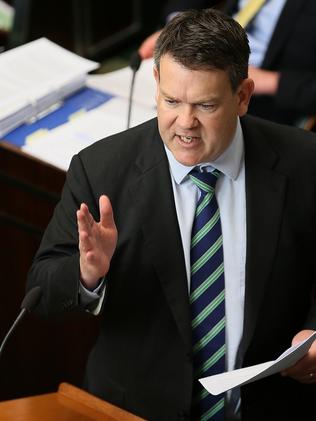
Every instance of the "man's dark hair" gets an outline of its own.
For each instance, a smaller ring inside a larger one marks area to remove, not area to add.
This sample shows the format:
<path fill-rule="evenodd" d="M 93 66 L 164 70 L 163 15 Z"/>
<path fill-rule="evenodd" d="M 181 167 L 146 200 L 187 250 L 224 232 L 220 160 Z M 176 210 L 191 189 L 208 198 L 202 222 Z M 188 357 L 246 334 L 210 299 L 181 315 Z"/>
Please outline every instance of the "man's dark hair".
<path fill-rule="evenodd" d="M 155 64 L 159 72 L 160 59 L 163 55 L 168 54 L 177 62 L 181 64 L 185 67 L 192 70 L 209 70 L 214 69 L 227 70 L 230 78 L 232 90 L 235 91 L 241 82 L 248 77 L 248 62 L 250 51 L 247 36 L 243 28 L 235 21 L 230 17 L 215 9 L 204 9 L 202 10 L 189 10 L 178 14 L 165 26 L 158 39 L 155 47 L 154 56 Z"/>

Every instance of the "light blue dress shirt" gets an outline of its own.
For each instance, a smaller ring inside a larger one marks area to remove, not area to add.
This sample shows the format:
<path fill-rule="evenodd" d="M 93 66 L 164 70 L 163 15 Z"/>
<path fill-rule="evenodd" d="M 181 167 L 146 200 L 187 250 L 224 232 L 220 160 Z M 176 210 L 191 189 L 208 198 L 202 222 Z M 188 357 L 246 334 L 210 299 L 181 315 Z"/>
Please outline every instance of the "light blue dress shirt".
<path fill-rule="evenodd" d="M 211 162 L 198 164 L 202 167 L 206 166 L 209 171 L 215 168 L 222 173 L 217 182 L 215 192 L 219 207 L 222 228 L 224 261 L 225 292 L 226 330 L 226 371 L 236 369 L 236 359 L 239 345 L 241 340 L 243 327 L 245 284 L 246 240 L 246 209 L 245 174 L 243 136 L 239 120 L 238 121 L 235 135 L 230 145 L 219 158 Z M 176 160 L 169 149 L 165 147 L 169 163 L 176 208 L 181 235 L 186 267 L 188 290 L 190 290 L 190 251 L 191 233 L 196 206 L 199 196 L 199 189 L 190 179 L 188 175 L 193 167 L 184 166 Z M 230 412 L 234 412 L 240 395 L 239 388 L 232 393 L 227 394 L 227 405 Z M 231 420 L 239 418 L 229 415 Z"/>

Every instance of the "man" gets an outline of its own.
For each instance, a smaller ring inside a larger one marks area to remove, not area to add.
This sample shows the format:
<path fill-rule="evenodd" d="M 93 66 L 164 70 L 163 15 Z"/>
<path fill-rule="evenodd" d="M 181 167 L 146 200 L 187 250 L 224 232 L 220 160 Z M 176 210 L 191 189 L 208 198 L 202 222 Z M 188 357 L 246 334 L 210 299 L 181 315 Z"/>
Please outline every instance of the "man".
<path fill-rule="evenodd" d="M 314 29 L 314 18 L 316 14 L 316 2 L 312 0 L 266 0 L 262 7 L 246 27 L 251 49 L 249 75 L 255 82 L 255 92 L 250 104 L 249 113 L 281 123 L 286 124 L 304 126 L 307 117 L 316 114 L 316 57 L 314 53 L 316 46 L 316 37 L 312 36 Z M 249 0 L 227 0 L 218 5 L 219 1 L 203 0 L 190 0 L 182 1 L 172 0 L 167 2 L 164 12 L 164 17 L 172 17 L 175 12 L 191 8 L 205 8 L 214 6 L 219 7 L 231 16 L 236 16 L 239 10 L 246 6 Z M 144 41 L 140 48 L 140 53 L 143 58 L 152 57 L 153 47 L 159 31 Z"/>
<path fill-rule="evenodd" d="M 60 202 L 47 229 L 29 275 L 28 288 L 41 284 L 44 294 L 37 311 L 49 314 L 80 308 L 102 313 L 100 335 L 89 357 L 85 387 L 91 392 L 148 420 L 280 420 L 296 414 L 303 420 L 313 404 L 316 363 L 316 342 L 302 360 L 284 372 L 233 390 L 213 404 L 214 397 L 198 387 L 198 378 L 210 374 L 213 368 L 223 371 L 273 360 L 294 342 L 307 338 L 316 328 L 316 309 L 312 294 L 316 277 L 314 261 L 314 240 L 316 232 L 316 142 L 313 134 L 245 116 L 253 88 L 253 81 L 247 77 L 249 49 L 245 33 L 234 20 L 218 12 L 208 10 L 184 12 L 171 21 L 161 34 L 155 52 L 155 70 L 158 118 L 127 131 L 96 143 L 73 158 Z M 211 312 L 208 301 L 202 313 L 193 318 L 197 296 L 208 299 L 209 287 L 195 289 L 196 275 L 201 273 L 192 256 L 205 238 L 213 232 L 213 227 L 221 231 L 215 244 L 210 244 L 200 268 L 204 271 L 204 263 L 218 263 L 217 272 L 207 277 L 205 284 L 224 280 L 224 290 L 220 292 Z M 191 237 L 201 214 L 218 203 L 213 225 Z M 223 318 L 216 333 L 214 329 L 197 342 L 198 323 L 207 316 L 206 330 L 217 316 Z M 204 366 L 195 364 L 201 353 L 218 340 L 225 341 Z M 218 178 L 215 189 L 204 195 L 199 177 Z"/>

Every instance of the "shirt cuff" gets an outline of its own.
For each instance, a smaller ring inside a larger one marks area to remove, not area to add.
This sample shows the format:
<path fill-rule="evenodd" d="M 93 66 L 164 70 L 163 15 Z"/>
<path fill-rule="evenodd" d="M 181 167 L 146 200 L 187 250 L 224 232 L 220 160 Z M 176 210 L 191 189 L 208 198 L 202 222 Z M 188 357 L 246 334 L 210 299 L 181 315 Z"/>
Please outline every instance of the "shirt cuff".
<path fill-rule="evenodd" d="M 82 283 L 79 280 L 79 300 L 80 306 L 86 309 L 86 311 L 90 312 L 95 315 L 98 315 L 101 309 L 105 294 L 106 289 L 105 284 L 105 279 L 103 278 L 99 284 L 98 287 L 91 291 L 84 287 Z"/>

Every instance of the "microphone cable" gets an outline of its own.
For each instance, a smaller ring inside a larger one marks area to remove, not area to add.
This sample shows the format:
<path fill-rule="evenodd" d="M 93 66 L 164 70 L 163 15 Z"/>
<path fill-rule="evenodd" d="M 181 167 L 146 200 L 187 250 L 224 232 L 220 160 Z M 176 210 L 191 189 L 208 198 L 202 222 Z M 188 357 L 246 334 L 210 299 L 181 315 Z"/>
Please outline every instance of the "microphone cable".
<path fill-rule="evenodd" d="M 142 59 L 141 58 L 138 52 L 139 51 L 137 51 L 132 54 L 130 61 L 130 67 L 132 70 L 132 76 L 129 93 L 128 109 L 127 124 L 127 129 L 129 129 L 129 127 L 130 129 L 132 104 L 134 87 L 135 79 L 136 74 L 141 64 Z"/>

